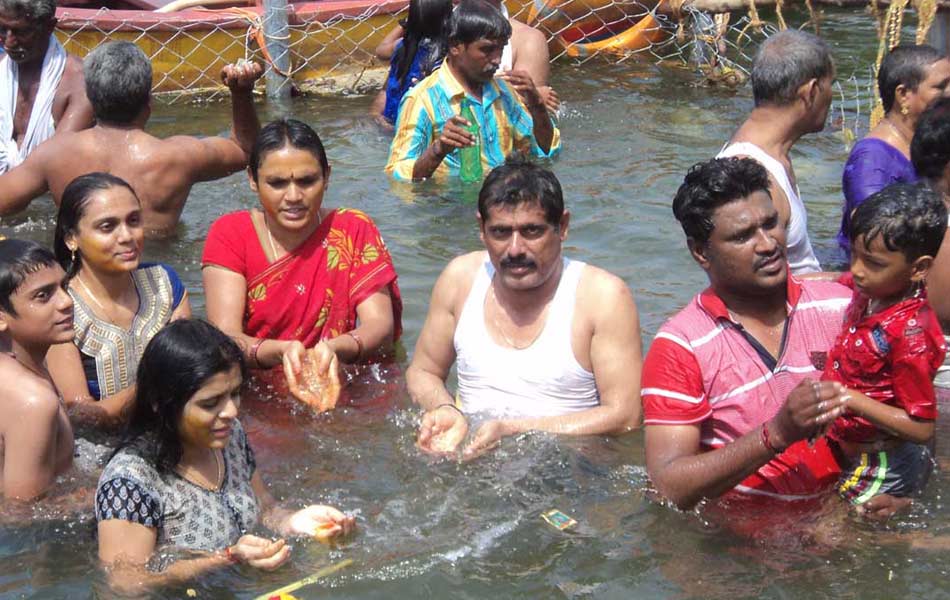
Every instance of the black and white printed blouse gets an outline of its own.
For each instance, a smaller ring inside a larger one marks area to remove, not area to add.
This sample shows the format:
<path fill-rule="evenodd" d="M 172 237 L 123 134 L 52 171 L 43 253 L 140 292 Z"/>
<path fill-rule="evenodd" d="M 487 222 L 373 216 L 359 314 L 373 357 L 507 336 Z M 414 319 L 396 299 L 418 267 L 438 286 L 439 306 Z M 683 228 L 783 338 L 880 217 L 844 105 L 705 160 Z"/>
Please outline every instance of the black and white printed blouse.
<path fill-rule="evenodd" d="M 260 517 L 260 506 L 251 485 L 251 478 L 256 467 L 254 455 L 239 421 L 234 421 L 231 437 L 223 453 L 225 477 L 218 491 L 208 490 L 185 479 L 175 472 L 161 473 L 142 457 L 141 450 L 143 439 L 122 449 L 110 460 L 99 479 L 96 497 L 96 521 L 119 519 L 141 524 L 158 530 L 156 549 L 174 548 L 183 550 L 216 551 L 236 542 L 238 538 L 254 528 Z"/>

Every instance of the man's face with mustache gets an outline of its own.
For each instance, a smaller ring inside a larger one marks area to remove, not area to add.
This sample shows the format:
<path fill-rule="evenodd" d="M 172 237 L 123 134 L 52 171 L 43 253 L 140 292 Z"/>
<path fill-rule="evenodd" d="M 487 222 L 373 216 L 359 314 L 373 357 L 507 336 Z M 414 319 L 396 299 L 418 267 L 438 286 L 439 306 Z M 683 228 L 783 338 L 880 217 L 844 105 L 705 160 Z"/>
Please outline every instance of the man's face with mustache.
<path fill-rule="evenodd" d="M 515 206 L 497 205 L 488 209 L 488 219 L 480 222 L 480 235 L 493 265 L 498 273 L 500 284 L 514 290 L 530 290 L 541 286 L 557 271 L 561 260 L 561 246 L 567 235 L 569 213 L 565 210 L 558 225 L 553 225 L 547 221 L 545 212 L 538 201 L 528 201 Z"/>
<path fill-rule="evenodd" d="M 25 16 L 17 16 L 0 10 L 0 45 L 14 62 L 20 64 L 32 61 L 42 61 L 45 55 L 49 43 L 49 39 L 56 22 L 55 18 L 45 23 L 32 20 Z"/>
<path fill-rule="evenodd" d="M 785 255 L 786 231 L 768 193 L 764 191 L 757 191 L 744 198 L 730 202 L 717 208 L 712 215 L 713 229 L 707 243 L 701 247 L 690 242 L 690 249 L 695 259 L 706 271 L 714 288 L 721 294 L 727 292 L 743 295 L 754 295 L 773 291 L 778 287 L 784 287 L 787 279 L 787 264 Z"/>

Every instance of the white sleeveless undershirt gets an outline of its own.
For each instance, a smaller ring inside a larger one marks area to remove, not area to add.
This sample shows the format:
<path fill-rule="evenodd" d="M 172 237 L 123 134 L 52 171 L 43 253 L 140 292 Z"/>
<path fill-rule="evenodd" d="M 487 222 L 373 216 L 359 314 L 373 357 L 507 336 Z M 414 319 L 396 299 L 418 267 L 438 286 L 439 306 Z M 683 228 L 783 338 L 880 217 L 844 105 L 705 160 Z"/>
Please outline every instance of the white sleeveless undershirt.
<path fill-rule="evenodd" d="M 520 417 L 556 416 L 588 409 L 599 405 L 599 397 L 593 374 L 578 363 L 572 349 L 571 334 L 577 289 L 584 263 L 565 259 L 559 284 L 551 303 L 543 330 L 530 347 L 521 350 L 499 346 L 488 333 L 484 310 L 486 296 L 495 273 L 493 266 L 487 259 L 479 269 L 464 305 L 454 334 L 460 403 L 463 411 Z"/>
<path fill-rule="evenodd" d="M 738 142 L 724 147 L 718 154 L 717 158 L 740 156 L 747 156 L 762 164 L 780 186 L 788 199 L 790 210 L 790 217 L 786 242 L 789 267 L 793 274 L 816 272 L 822 270 L 811 245 L 808 234 L 806 209 L 800 197 L 797 186 L 793 187 L 783 165 L 756 145 L 748 142 Z"/>

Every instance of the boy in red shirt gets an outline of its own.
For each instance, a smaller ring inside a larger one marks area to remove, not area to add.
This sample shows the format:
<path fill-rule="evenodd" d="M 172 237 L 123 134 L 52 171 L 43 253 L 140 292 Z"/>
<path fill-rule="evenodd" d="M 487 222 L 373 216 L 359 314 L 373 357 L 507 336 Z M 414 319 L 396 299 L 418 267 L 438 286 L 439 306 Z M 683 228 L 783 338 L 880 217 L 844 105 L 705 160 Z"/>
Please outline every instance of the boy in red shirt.
<path fill-rule="evenodd" d="M 928 189 L 899 183 L 874 194 L 853 213 L 851 228 L 851 272 L 841 279 L 855 291 L 842 330 L 827 357 L 823 379 L 840 382 L 849 389 L 845 414 L 833 423 L 828 436 L 841 451 L 842 473 L 838 492 L 856 506 L 883 492 L 896 496 L 908 496 L 923 488 L 933 463 L 928 445 L 933 436 L 937 409 L 932 380 L 946 353 L 941 327 L 928 302 L 924 282 L 946 232 L 947 210 L 942 201 Z"/>

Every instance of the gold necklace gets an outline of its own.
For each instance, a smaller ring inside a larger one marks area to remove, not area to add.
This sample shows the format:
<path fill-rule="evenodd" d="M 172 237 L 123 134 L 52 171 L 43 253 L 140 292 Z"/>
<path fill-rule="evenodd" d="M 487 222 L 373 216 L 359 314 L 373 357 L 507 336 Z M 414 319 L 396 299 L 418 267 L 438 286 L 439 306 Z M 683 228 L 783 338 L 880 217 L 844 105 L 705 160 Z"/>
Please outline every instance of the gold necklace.
<path fill-rule="evenodd" d="M 497 315 L 493 315 L 492 320 L 493 324 L 507 344 L 514 349 L 519 350 L 528 348 L 534 344 L 540 336 L 544 329 L 543 325 L 541 329 L 525 346 L 520 346 L 506 334 L 503 328 L 497 318 Z M 502 309 L 494 290 L 493 282 L 490 286 L 490 290 L 493 301 L 499 311 Z"/>
<path fill-rule="evenodd" d="M 278 259 L 275 242 L 268 224 L 267 214 L 263 211 L 261 211 L 265 228 L 272 253 L 274 262 Z M 317 214 L 317 220 L 314 231 L 319 227 L 322 222 L 322 218 L 321 218 L 318 209 Z"/>
<path fill-rule="evenodd" d="M 884 120 L 891 129 L 901 140 L 901 141 L 910 145 L 910 141 L 900 129 L 886 116 Z"/>
<path fill-rule="evenodd" d="M 77 275 L 74 279 L 82 288 L 86 295 L 99 309 L 101 316 L 105 317 L 109 322 L 115 325 L 115 322 L 104 307 L 83 281 L 81 275 Z M 134 287 L 134 278 L 132 281 Z M 130 273 L 130 278 L 132 277 Z"/>
<path fill-rule="evenodd" d="M 181 477 L 205 489 L 212 491 L 216 491 L 220 490 L 224 477 L 222 461 L 217 450 L 211 449 L 212 454 L 214 458 L 216 467 L 216 483 L 212 481 L 195 468 L 189 466 L 183 468 L 180 464 L 176 469 Z"/>

